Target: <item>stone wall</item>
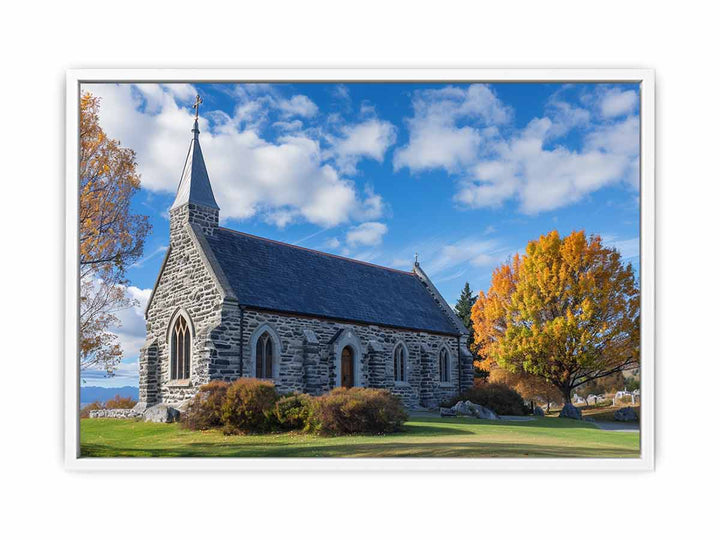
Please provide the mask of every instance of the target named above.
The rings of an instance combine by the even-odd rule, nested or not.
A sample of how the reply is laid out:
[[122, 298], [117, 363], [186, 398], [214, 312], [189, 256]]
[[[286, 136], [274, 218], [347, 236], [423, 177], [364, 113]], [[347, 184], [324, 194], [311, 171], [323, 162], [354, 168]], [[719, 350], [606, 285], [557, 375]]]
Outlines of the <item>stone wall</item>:
[[99, 409], [90, 411], [89, 416], [91, 418], [112, 418], [119, 419], [138, 418], [143, 416], [142, 412], [136, 410], [131, 408], [132, 409]]
[[[458, 365], [458, 337], [354, 323], [252, 310], [245, 310], [243, 316], [242, 333], [244, 342], [242, 376], [255, 376], [253, 339], [268, 329], [275, 340], [280, 342], [279, 362], [275, 384], [281, 392], [299, 391], [317, 395], [328, 391], [337, 385], [339, 357], [345, 345], [358, 349], [359, 363], [356, 385], [387, 389], [401, 397], [405, 405], [411, 408], [421, 406], [435, 407], [443, 400], [457, 394], [461, 386], [465, 388], [473, 383], [467, 379], [468, 365], [472, 371], [472, 360], [461, 353], [462, 363]], [[398, 382], [394, 380], [393, 351], [402, 342], [408, 351], [406, 381]], [[449, 382], [440, 383], [439, 354], [441, 347], [446, 347], [450, 357]]]
[[[212, 225], [217, 223], [217, 211], [188, 205], [171, 210], [170, 246], [146, 312], [147, 339], [140, 356], [140, 403], [151, 404], [161, 402], [171, 404], [179, 403], [192, 397], [199, 386], [210, 380], [211, 368], [214, 374], [229, 353], [236, 358], [239, 347], [230, 353], [226, 348], [233, 338], [225, 339], [227, 332], [237, 333], [237, 329], [222, 325], [222, 316], [232, 302], [223, 291], [200, 245], [201, 240], [193, 229], [190, 222], [211, 234]], [[180, 315], [188, 319], [192, 339], [191, 355], [192, 359], [190, 379], [170, 381], [170, 366], [169, 343], [171, 326]]]

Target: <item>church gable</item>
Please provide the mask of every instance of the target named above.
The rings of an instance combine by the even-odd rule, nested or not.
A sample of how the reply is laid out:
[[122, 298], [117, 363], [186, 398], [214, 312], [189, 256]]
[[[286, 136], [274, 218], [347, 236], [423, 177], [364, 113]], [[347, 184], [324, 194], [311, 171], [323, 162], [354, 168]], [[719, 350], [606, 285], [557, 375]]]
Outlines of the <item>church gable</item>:
[[210, 251], [206, 248], [204, 235], [197, 225], [186, 224], [178, 238], [169, 247], [146, 308], [146, 318], [150, 319], [156, 313], [181, 304], [203, 303], [211, 299], [216, 303], [226, 299], [234, 299], [229, 284]]

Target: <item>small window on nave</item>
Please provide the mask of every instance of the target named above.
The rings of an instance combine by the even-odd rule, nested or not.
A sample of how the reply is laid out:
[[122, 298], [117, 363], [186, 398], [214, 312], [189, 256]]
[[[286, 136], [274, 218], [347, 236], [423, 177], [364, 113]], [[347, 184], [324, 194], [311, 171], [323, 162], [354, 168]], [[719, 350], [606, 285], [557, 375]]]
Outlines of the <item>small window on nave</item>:
[[259, 338], [256, 345], [256, 378], [263, 379], [271, 379], [273, 375], [273, 343], [270, 335], [268, 332], [264, 332]]
[[440, 382], [449, 382], [449, 355], [447, 349], [443, 347], [440, 351], [439, 356], [439, 368]]
[[403, 382], [407, 380], [406, 350], [402, 344], [398, 344], [395, 349], [394, 354], [394, 380], [397, 382]]

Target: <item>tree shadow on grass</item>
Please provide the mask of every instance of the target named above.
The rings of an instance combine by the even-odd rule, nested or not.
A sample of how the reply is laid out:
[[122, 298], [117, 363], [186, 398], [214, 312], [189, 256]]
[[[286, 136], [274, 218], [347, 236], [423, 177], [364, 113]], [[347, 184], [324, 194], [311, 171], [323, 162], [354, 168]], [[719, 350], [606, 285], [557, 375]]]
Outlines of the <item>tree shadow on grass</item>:
[[151, 448], [128, 448], [89, 444], [82, 445], [81, 457], [238, 457], [242, 458], [265, 457], [296, 458], [318, 457], [339, 458], [396, 457], [430, 457], [443, 458], [464, 457], [563, 458], [626, 458], [639, 456], [639, 451], [620, 448], [601, 448], [582, 446], [539, 445], [484, 442], [462, 442], [450, 443], [417, 442], [405, 443], [393, 442], [388, 444], [365, 443], [340, 444], [331, 446], [316, 445], [298, 446], [281, 443], [274, 445], [263, 443], [246, 443], [239, 447], [222, 451], [216, 444], [200, 443], [192, 443], [180, 450], [174, 450]]
[[[507, 420], [503, 420], [502, 417], [498, 420], [484, 420], [471, 417], [449, 417], [445, 418], [421, 417], [410, 418], [410, 422], [423, 422], [455, 424], [471, 425], [506, 426], [517, 428], [577, 428], [600, 429], [594, 423], [585, 421], [562, 418], [556, 418], [534, 417], [536, 419], [527, 421]], [[421, 428], [425, 429], [425, 423]], [[419, 426], [408, 426], [411, 427], [421, 427]]]
[[384, 436], [388, 437], [409, 435], [418, 436], [436, 436], [459, 435], [473, 435], [475, 432], [469, 429], [464, 429], [456, 427], [429, 425], [425, 424], [420, 426], [406, 424], [402, 432], [392, 433]]

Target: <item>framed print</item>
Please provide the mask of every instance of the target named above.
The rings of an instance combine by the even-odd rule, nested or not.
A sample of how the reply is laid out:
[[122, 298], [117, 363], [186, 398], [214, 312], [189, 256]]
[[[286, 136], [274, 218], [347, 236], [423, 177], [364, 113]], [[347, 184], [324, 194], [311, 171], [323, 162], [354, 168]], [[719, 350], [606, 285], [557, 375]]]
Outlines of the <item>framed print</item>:
[[67, 75], [66, 465], [72, 469], [405, 470], [650, 470], [654, 465], [654, 72], [646, 70], [313, 69], [150, 70], [71, 70]]

